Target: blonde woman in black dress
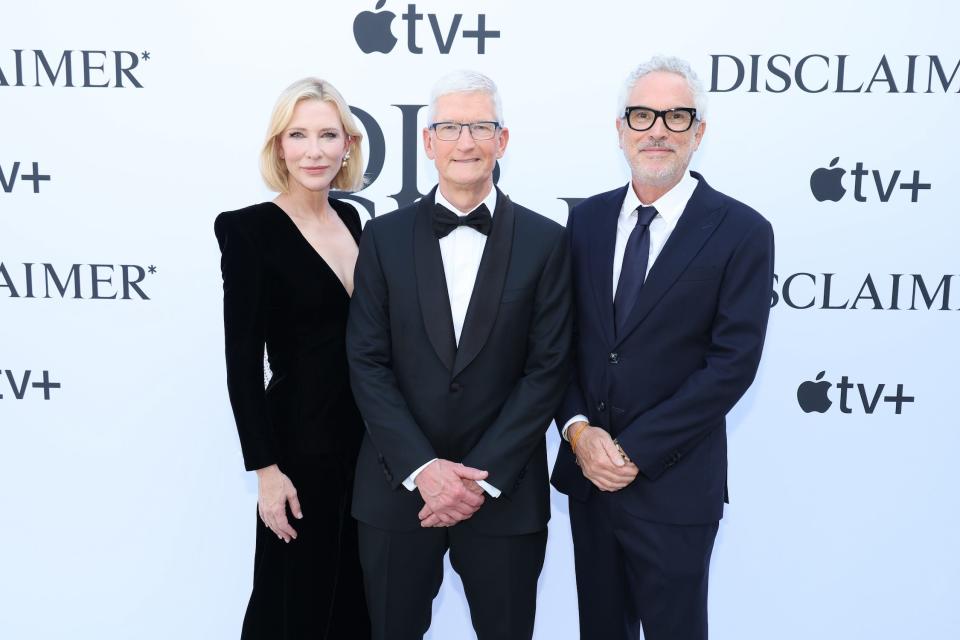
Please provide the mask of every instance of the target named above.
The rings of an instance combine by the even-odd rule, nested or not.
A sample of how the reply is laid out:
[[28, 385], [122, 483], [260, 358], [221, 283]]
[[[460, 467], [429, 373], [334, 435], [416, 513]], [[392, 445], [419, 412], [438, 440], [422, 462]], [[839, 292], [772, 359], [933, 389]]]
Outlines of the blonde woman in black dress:
[[[253, 588], [243, 624], [243, 639], [369, 638], [369, 625], [356, 546], [356, 526], [349, 513], [353, 473], [363, 427], [350, 390], [344, 338], [361, 226], [358, 212], [348, 203], [330, 199], [330, 189], [355, 190], [362, 187], [361, 133], [340, 93], [324, 79], [308, 78], [288, 86], [276, 103], [261, 156], [261, 171], [268, 186], [280, 194], [273, 200], [219, 215], [214, 226], [222, 255], [227, 383], [246, 468], [258, 474], [258, 515]], [[263, 348], [267, 350], [272, 378], [264, 390]]]

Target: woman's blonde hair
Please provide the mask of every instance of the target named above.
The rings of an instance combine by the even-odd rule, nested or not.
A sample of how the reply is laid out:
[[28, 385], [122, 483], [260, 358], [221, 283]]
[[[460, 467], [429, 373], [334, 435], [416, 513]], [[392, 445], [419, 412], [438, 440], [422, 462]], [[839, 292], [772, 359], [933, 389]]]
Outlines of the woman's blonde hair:
[[283, 193], [288, 192], [288, 172], [284, 161], [280, 156], [280, 137], [291, 121], [296, 105], [305, 100], [317, 100], [331, 103], [336, 107], [345, 133], [351, 138], [348, 149], [349, 157], [332, 182], [331, 188], [348, 191], [357, 191], [363, 188], [363, 174], [364, 162], [361, 145], [363, 135], [356, 123], [345, 100], [333, 85], [324, 80], [310, 77], [294, 82], [281, 93], [272, 112], [266, 138], [260, 154], [260, 168], [263, 179], [271, 190]]

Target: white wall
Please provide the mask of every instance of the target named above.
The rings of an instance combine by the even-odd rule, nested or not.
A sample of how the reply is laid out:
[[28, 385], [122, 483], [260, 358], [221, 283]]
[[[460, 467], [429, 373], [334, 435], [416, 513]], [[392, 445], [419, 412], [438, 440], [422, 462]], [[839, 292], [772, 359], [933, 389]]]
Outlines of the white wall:
[[[353, 18], [376, 2], [147, 3], [93, 0], [5, 4], [0, 25], [0, 128], [0, 164], [10, 191], [0, 193], [0, 286], [0, 638], [237, 638], [252, 575], [256, 484], [244, 471], [225, 391], [218, 258], [211, 224], [216, 213], [271, 198], [259, 179], [255, 157], [278, 91], [302, 75], [322, 75], [378, 122], [387, 143], [383, 172], [363, 193], [384, 214], [401, 188], [401, 105], [426, 104], [432, 81], [448, 70], [465, 66], [488, 73], [499, 83], [512, 136], [499, 183], [513, 199], [562, 222], [567, 212], [561, 197], [584, 197], [628, 181], [613, 126], [617, 93], [629, 68], [657, 51], [689, 58], [709, 87], [713, 56], [790, 56], [793, 64], [813, 53], [800, 78], [813, 90], [834, 74], [827, 91], [749, 92], [749, 74], [738, 91], [711, 93], [706, 138], [693, 163], [713, 186], [754, 206], [775, 225], [780, 285], [791, 273], [811, 273], [794, 279], [790, 294], [798, 307], [817, 296], [813, 309], [774, 306], [761, 375], [730, 418], [731, 504], [720, 530], [711, 580], [711, 625], [715, 639], [960, 638], [957, 468], [952, 459], [960, 445], [955, 399], [960, 274], [951, 276], [948, 308], [910, 309], [914, 273], [934, 292], [944, 275], [957, 274], [957, 113], [960, 76], [926, 94], [930, 55], [937, 55], [948, 79], [960, 60], [955, 30], [960, 10], [946, 1], [843, 3], [814, 0], [781, 9], [760, 1], [709, 3], [416, 1], [417, 12], [435, 15], [444, 34], [455, 13], [463, 14], [459, 31], [476, 28], [478, 12], [501, 34], [479, 55], [475, 41], [457, 35], [448, 54], [439, 54], [426, 16], [416, 27], [422, 55], [407, 51], [406, 24], [399, 16], [392, 26], [400, 41], [390, 54], [362, 54], [352, 35]], [[566, 501], [555, 493], [546, 565], [541, 580], [536, 638], [575, 638], [577, 616]], [[866, 414], [855, 386], [843, 414], [836, 386], [828, 413], [805, 413], [797, 406], [796, 387], [821, 372], [834, 384], [844, 377], [886, 397], [900, 384], [914, 400], [898, 416], [888, 401]], [[101, 296], [122, 295], [122, 265], [157, 267], [138, 284], [149, 298], [91, 300], [90, 266], [80, 266], [82, 299], [43, 296], [45, 262], [63, 279], [74, 265], [100, 264]], [[472, 637], [459, 580], [450, 571], [435, 608], [433, 640]], [[896, 187], [885, 204], [867, 173], [858, 203], [851, 173], [856, 164], [906, 183], [916, 170], [930, 187], [910, 203], [910, 192]], [[847, 171], [842, 201], [818, 203], [808, 186], [811, 172], [836, 158]], [[74, 88], [35, 79], [35, 48], [55, 66], [70, 49]], [[878, 80], [869, 92], [836, 93], [839, 55], [846, 55], [844, 89], [868, 85], [885, 55], [900, 93]], [[114, 51], [149, 52], [130, 72], [144, 88], [115, 87]], [[821, 309], [828, 272], [833, 306], [856, 297], [869, 273], [885, 308], [862, 298], [855, 310]], [[417, 186], [425, 193], [436, 173], [417, 147]], [[15, 161], [22, 176], [36, 161], [49, 182], [9, 182]], [[737, 71], [729, 58], [721, 58], [717, 89], [730, 88]], [[82, 50], [90, 50], [91, 84], [110, 81], [110, 88], [84, 88]], [[892, 274], [901, 274], [899, 310], [889, 310]], [[915, 93], [906, 93], [909, 55], [915, 55]], [[60, 388], [32, 387], [45, 369]], [[23, 85], [17, 87], [15, 50], [23, 50]], [[28, 297], [24, 263], [33, 264], [34, 297]], [[765, 71], [757, 85], [783, 86], [778, 77]], [[408, 3], [389, 0], [385, 9], [404, 14]]]

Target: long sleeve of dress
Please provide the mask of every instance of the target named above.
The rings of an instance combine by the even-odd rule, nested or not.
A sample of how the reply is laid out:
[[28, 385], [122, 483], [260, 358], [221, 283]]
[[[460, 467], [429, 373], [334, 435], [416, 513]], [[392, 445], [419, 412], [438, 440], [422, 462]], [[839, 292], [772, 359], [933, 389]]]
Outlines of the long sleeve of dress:
[[263, 358], [265, 338], [264, 315], [264, 280], [261, 256], [254, 241], [253, 231], [237, 215], [221, 214], [216, 219], [214, 228], [221, 252], [221, 269], [223, 281], [225, 350], [228, 391], [237, 427], [246, 470], [255, 470], [276, 463], [278, 455], [276, 436], [267, 411], [263, 381]]

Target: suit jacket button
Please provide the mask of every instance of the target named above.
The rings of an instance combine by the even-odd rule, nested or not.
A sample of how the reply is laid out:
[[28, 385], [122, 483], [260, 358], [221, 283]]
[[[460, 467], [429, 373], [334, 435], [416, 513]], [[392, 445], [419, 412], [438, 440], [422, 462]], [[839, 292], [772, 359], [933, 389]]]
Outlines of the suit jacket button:
[[606, 406], [604, 401], [600, 401], [597, 405], [597, 409], [598, 411], [603, 412], [606, 410]]
[[462, 390], [462, 385], [458, 382], [454, 382], [449, 386], [450, 391], [454, 393], [458, 392]]
[[608, 362], [611, 364], [617, 364], [619, 361], [619, 357], [618, 353], [614, 352], [611, 352], [608, 357]]

